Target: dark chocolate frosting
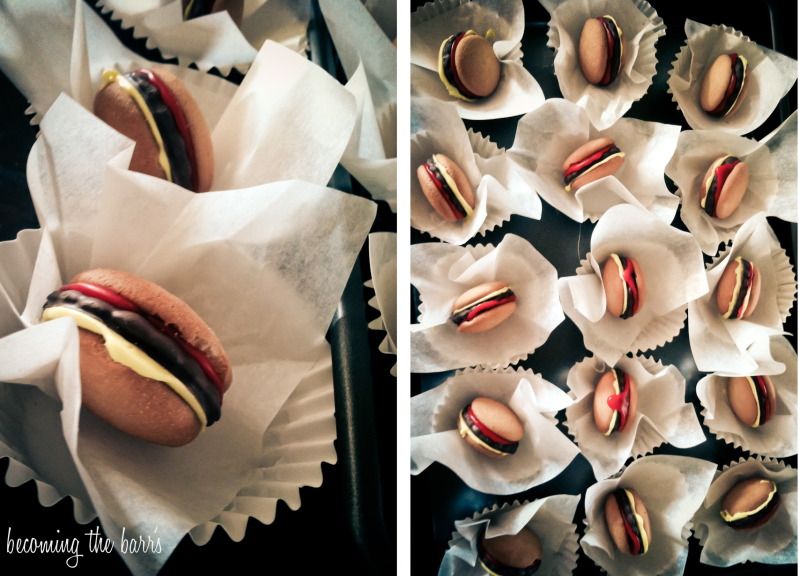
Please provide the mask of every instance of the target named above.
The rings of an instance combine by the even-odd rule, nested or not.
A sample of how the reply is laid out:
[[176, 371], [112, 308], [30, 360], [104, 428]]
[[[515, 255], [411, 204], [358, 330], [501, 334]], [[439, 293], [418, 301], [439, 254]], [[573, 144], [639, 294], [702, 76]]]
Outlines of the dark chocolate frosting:
[[172, 374], [185, 385], [197, 399], [206, 414], [208, 426], [218, 420], [221, 414], [221, 401], [219, 392], [196, 361], [177, 344], [174, 339], [163, 333], [142, 315], [136, 312], [121, 310], [99, 299], [86, 296], [76, 290], [54, 291], [48, 297], [44, 309], [56, 306], [76, 309], [95, 318], [127, 341], [133, 344]]
[[605, 149], [604, 149], [599, 157], [594, 161], [578, 170], [570, 173], [566, 176], [564, 176], [564, 184], [569, 184], [581, 175], [593, 168], [593, 167], [609, 157], [620, 152], [620, 149], [614, 145], [610, 145]]
[[184, 20], [190, 20], [210, 13], [216, 0], [190, 0], [187, 2], [184, 1]]
[[644, 553], [643, 539], [637, 522], [636, 521], [634, 512], [626, 492], [624, 489], [617, 489], [613, 494], [619, 507], [625, 527], [625, 530], [632, 554], [639, 555]]
[[494, 303], [494, 306], [487, 307], [486, 310], [496, 307], [509, 302], [515, 301], [516, 297], [511, 288], [507, 287], [500, 293], [489, 299], [479, 299], [472, 304], [459, 310], [452, 314], [451, 319], [456, 325], [459, 325], [466, 321], [470, 312], [476, 307], [490, 302]]
[[508, 454], [514, 454], [517, 450], [518, 446], [518, 442], [499, 443], [495, 441], [491, 438], [484, 434], [479, 424], [474, 419], [470, 413], [469, 410], [470, 405], [468, 405], [461, 411], [461, 416], [464, 422], [472, 433], [474, 433], [480, 440], [482, 442], [496, 450]]
[[743, 269], [740, 288], [731, 313], [730, 318], [738, 318], [740, 315], [747, 295], [750, 291], [754, 280], [754, 268], [752, 263], [745, 259], [741, 258], [740, 263]]
[[758, 426], [767, 422], [771, 416], [768, 400], [768, 388], [765, 382], [765, 376], [751, 376], [754, 385], [759, 411], [759, 419], [757, 423]]
[[449, 205], [464, 219], [467, 215], [467, 210], [461, 203], [453, 191], [449, 186], [446, 180], [437, 166], [432, 157], [425, 162], [425, 167], [429, 174], [433, 177], [437, 184], [437, 188], [444, 193]]
[[608, 70], [606, 74], [608, 80], [599, 84], [603, 86], [608, 85], [613, 82], [618, 75], [620, 69], [621, 59], [621, 40], [618, 28], [614, 21], [606, 17], [601, 17], [600, 19], [607, 34], [612, 38], [612, 49], [608, 63]]
[[719, 194], [724, 185], [724, 181], [720, 182], [718, 180], [717, 170], [719, 167], [732, 164], [733, 165], [740, 163], [740, 159], [733, 156], [728, 156], [714, 171], [711, 182], [706, 194], [704, 210], [710, 216], [715, 217]]
[[156, 87], [152, 85], [144, 74], [137, 71], [125, 75], [142, 96], [154, 118], [163, 142], [172, 172], [172, 181], [186, 188], [192, 189], [192, 167], [188, 155], [185, 144], [171, 112], [162, 99], [160, 93]]

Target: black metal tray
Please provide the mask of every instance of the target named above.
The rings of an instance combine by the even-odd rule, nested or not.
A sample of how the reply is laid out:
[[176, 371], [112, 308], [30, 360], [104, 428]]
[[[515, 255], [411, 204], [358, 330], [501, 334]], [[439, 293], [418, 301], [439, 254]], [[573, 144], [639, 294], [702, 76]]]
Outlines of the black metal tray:
[[[352, 272], [327, 336], [332, 350], [336, 407], [338, 464], [322, 466], [323, 484], [318, 488], [300, 488], [301, 508], [293, 512], [280, 501], [273, 524], [266, 525], [250, 520], [244, 540], [235, 544], [219, 529], [206, 546], [196, 546], [186, 536], [161, 570], [162, 575], [182, 574], [240, 573], [247, 567], [263, 573], [321, 573], [345, 559], [350, 573], [393, 573], [396, 559], [396, 434], [395, 379], [388, 373], [396, 358], [381, 354], [377, 348], [384, 334], [368, 330], [366, 323], [378, 314], [365, 304], [372, 293], [362, 285], [369, 276], [368, 249], [365, 245]], [[4, 533], [11, 527], [15, 537], [34, 537], [40, 540], [79, 538], [83, 555], [76, 571], [66, 567], [64, 554], [19, 555], [0, 552], [0, 574], [20, 574], [26, 571], [51, 574], [130, 574], [118, 554], [89, 554], [86, 533], [99, 527], [97, 520], [85, 525], [76, 524], [68, 498], [47, 509], [39, 505], [33, 481], [12, 489], [0, 480], [0, 528]], [[4, 108], [0, 117], [0, 241], [12, 240], [21, 229], [39, 227], [26, 182], [26, 161], [37, 132], [24, 113], [28, 103], [8, 79], [0, 72], [0, 100]], [[346, 81], [316, 1], [308, 33], [311, 58], [336, 78]], [[175, 63], [146, 48], [144, 39], [134, 39], [131, 30], [122, 30], [119, 23], [100, 15], [126, 46], [152, 61]], [[380, 202], [372, 232], [396, 231], [396, 218], [385, 202]], [[361, 196], [368, 196], [365, 190], [340, 167], [331, 180], [331, 186]], [[238, 84], [244, 77], [234, 70], [227, 78]], [[0, 459], [0, 474], [5, 475], [8, 465], [7, 459]]]
[[[411, 479], [411, 565], [413, 574], [436, 574], [456, 521], [493, 504], [534, 499], [556, 494], [581, 494], [596, 481], [589, 463], [580, 454], [562, 473], [551, 481], [524, 492], [509, 496], [488, 495], [470, 489], [451, 471], [438, 463]], [[683, 129], [690, 129], [665, 88], [675, 54], [685, 41], [684, 22], [687, 17], [706, 24], [725, 24], [740, 30], [756, 42], [796, 58], [796, 3], [773, 1], [734, 5], [718, 0], [691, 3], [649, 0], [666, 23], [667, 33], [657, 43], [657, 73], [647, 94], [631, 108], [626, 116], [652, 121], [682, 125]], [[469, 244], [498, 243], [505, 234], [512, 233], [526, 238], [556, 267], [559, 276], [572, 276], [579, 265], [578, 251], [583, 258], [589, 247], [593, 225], [587, 222], [580, 225], [544, 203], [541, 221], [515, 216], [500, 228]], [[587, 355], [580, 332], [567, 317], [539, 350], [520, 365], [542, 374], [544, 378], [564, 389], [569, 368]], [[525, 66], [540, 84], [547, 98], [561, 97], [553, 65], [554, 53], [546, 44], [549, 15], [536, 1], [524, 0], [526, 29], [522, 44]], [[689, 347], [687, 329], [683, 328], [679, 336], [671, 343], [654, 351], [652, 355], [663, 363], [678, 366], [686, 380], [686, 398], [699, 410], [695, 387], [702, 374], [697, 371]], [[699, 542], [691, 537], [685, 574], [796, 574], [796, 566], [768, 566], [749, 563], [721, 569], [699, 564]], [[703, 426], [707, 441], [693, 448], [682, 451], [667, 444], [654, 450], [654, 454], [679, 454], [703, 458], [721, 465], [737, 459], [745, 453], [717, 439]], [[519, 117], [486, 121], [465, 121], [466, 126], [491, 137], [499, 146], [510, 147]], [[767, 122], [750, 136], [759, 139], [777, 127], [796, 107], [796, 85]], [[769, 222], [796, 268], [796, 226], [770, 217]], [[418, 394], [439, 385], [449, 373], [411, 375], [412, 394]], [[576, 575], [601, 574], [598, 567], [580, 551]], [[785, 328], [796, 349], [796, 307], [795, 303]], [[582, 498], [574, 520], [581, 538], [584, 532], [584, 502]], [[412, 229], [411, 243], [430, 242], [429, 237]], [[412, 289], [412, 322], [416, 322], [418, 294]], [[678, 215], [673, 225], [684, 230]], [[796, 457], [783, 460], [796, 467]], [[561, 412], [561, 430], [566, 433]], [[423, 2], [412, 2], [414, 9]]]

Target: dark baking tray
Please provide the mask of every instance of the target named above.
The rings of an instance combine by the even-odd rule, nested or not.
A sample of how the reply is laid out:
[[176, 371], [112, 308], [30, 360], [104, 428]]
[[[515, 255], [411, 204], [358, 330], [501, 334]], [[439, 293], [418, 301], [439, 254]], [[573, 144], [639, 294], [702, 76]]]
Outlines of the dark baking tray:
[[[525, 492], [509, 496], [488, 495], [470, 489], [452, 471], [437, 463], [411, 479], [411, 564], [413, 575], [436, 574], [456, 521], [495, 503], [530, 500], [554, 494], [581, 494], [596, 481], [589, 465], [581, 454], [572, 463], [555, 479]], [[796, 2], [746, 2], [746, 8], [731, 10], [731, 3], [718, 0], [699, 2], [676, 2], [649, 0], [666, 23], [667, 33], [657, 43], [657, 73], [647, 94], [631, 108], [626, 116], [689, 127], [666, 90], [666, 83], [674, 56], [684, 42], [684, 21], [687, 17], [706, 24], [723, 23], [740, 30], [756, 42], [796, 58]], [[498, 243], [505, 234], [512, 233], [525, 237], [556, 267], [559, 276], [572, 276], [589, 247], [593, 224], [578, 224], [544, 203], [541, 221], [514, 216], [501, 228], [469, 244]], [[555, 330], [544, 345], [520, 365], [533, 369], [564, 390], [568, 369], [587, 354], [579, 331], [567, 317]], [[526, 28], [522, 44], [525, 66], [535, 76], [547, 98], [561, 97], [553, 65], [554, 53], [546, 44], [549, 15], [536, 1], [524, 1]], [[673, 342], [652, 352], [655, 358], [678, 367], [687, 380], [687, 400], [699, 407], [695, 386], [700, 377], [690, 352], [686, 329]], [[699, 542], [691, 537], [685, 574], [728, 574], [732, 575], [765, 574], [796, 574], [796, 565], [772, 566], [748, 563], [722, 569], [699, 564]], [[707, 441], [693, 448], [682, 450], [666, 445], [655, 449], [654, 454], [679, 454], [703, 458], [723, 465], [746, 454], [718, 440], [703, 426]], [[512, 146], [517, 118], [486, 121], [465, 121], [466, 126], [489, 136], [502, 147]], [[780, 124], [796, 107], [796, 85], [767, 122], [750, 136], [760, 139]], [[796, 226], [770, 217], [769, 222], [787, 251], [794, 269], [796, 260]], [[441, 383], [452, 373], [411, 375], [412, 394], [423, 392]], [[580, 550], [576, 575], [601, 575], [599, 568]], [[796, 304], [785, 327], [795, 350], [796, 346]], [[582, 498], [574, 520], [581, 538], [584, 532], [584, 502]], [[430, 237], [412, 229], [411, 243], [430, 242]], [[418, 295], [412, 287], [412, 322], [416, 322]], [[782, 460], [796, 467], [796, 457]], [[674, 225], [684, 230], [678, 215]], [[412, 2], [414, 8], [423, 2]]]
[[[260, 573], [320, 573], [344, 560], [353, 574], [385, 574], [395, 571], [396, 549], [396, 432], [395, 379], [388, 373], [396, 358], [377, 351], [383, 333], [368, 330], [366, 324], [378, 314], [365, 304], [372, 293], [362, 285], [370, 277], [368, 251], [366, 245], [356, 262], [327, 335], [332, 350], [336, 407], [338, 464], [322, 466], [323, 484], [318, 488], [301, 488], [301, 509], [292, 511], [280, 501], [274, 523], [266, 525], [250, 520], [244, 541], [235, 544], [219, 529], [206, 546], [196, 547], [188, 537], [182, 541], [159, 574], [165, 575], [245, 572], [245, 567]], [[38, 502], [33, 481], [12, 489], [0, 480], [0, 529], [5, 534], [11, 526], [15, 537], [80, 538], [82, 557], [77, 570], [67, 569], [63, 555], [10, 555], [0, 546], [0, 574], [17, 574], [29, 571], [52, 574], [130, 574], [118, 554], [89, 554], [86, 533], [100, 525], [96, 520], [85, 526], [75, 523], [69, 498], [45, 509]], [[38, 131], [24, 114], [28, 103], [5, 76], [0, 74], [0, 188], [0, 240], [12, 240], [20, 230], [39, 226], [27, 187], [25, 170], [28, 153]], [[308, 32], [310, 58], [340, 80], [345, 79], [316, 1]], [[126, 46], [153, 61], [166, 62], [157, 51], [146, 49], [144, 39], [134, 39], [132, 33], [102, 14], [105, 21]], [[396, 231], [396, 218], [386, 204], [380, 201], [372, 232]], [[340, 167], [331, 180], [331, 186], [361, 196], [368, 196], [364, 189]], [[238, 84], [244, 76], [234, 71], [228, 78]], [[5, 475], [9, 462], [0, 458], [0, 474]]]

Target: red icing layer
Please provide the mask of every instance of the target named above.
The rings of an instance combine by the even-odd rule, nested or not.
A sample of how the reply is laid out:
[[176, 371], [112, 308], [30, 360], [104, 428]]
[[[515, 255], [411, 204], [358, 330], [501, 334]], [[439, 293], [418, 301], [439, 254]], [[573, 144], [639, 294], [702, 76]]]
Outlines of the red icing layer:
[[622, 515], [624, 528], [631, 546], [631, 552], [633, 555], [637, 555], [641, 554], [642, 544], [640, 540], [630, 524], [629, 523], [625, 515]]
[[442, 184], [430, 168], [426, 162], [424, 168], [428, 176], [434, 184], [437, 189], [446, 202], [455, 218], [459, 220], [463, 219], [461, 214], [445, 190]]
[[611, 148], [616, 144], [610, 144], [584, 159], [574, 163], [569, 166], [564, 174], [564, 179], [568, 179], [571, 174], [579, 171], [595, 163]]
[[610, 83], [612, 74], [613, 54], [615, 43], [614, 37], [610, 29], [611, 23], [601, 16], [597, 18], [602, 25], [605, 32], [608, 48], [608, 54], [605, 72], [599, 85], [606, 85]]
[[735, 162], [737, 163], [723, 164], [719, 166], [715, 169], [717, 199], [720, 194], [721, 190], [729, 175], [734, 168], [739, 162]]
[[728, 55], [731, 60], [732, 72], [724, 97], [720, 103], [711, 113], [714, 115], [720, 115], [724, 113], [729, 103], [729, 100], [735, 90], [736, 82], [735, 69], [735, 65], [738, 59], [737, 53], [732, 53]]
[[186, 118], [180, 105], [172, 92], [164, 82], [155, 74], [151, 70], [145, 69], [139, 69], [137, 72], [146, 76], [148, 80], [158, 91], [162, 100], [170, 112], [175, 122], [177, 128], [186, 147], [186, 151], [191, 167], [191, 178], [193, 190], [197, 190], [198, 186], [198, 175], [196, 157], [193, 141]]
[[618, 394], [611, 394], [607, 399], [608, 406], [613, 410], [619, 413], [619, 424], [616, 430], [622, 431], [626, 425], [628, 417], [630, 404], [630, 398], [631, 378], [627, 373], [623, 373], [623, 382], [621, 383], [621, 392]]
[[633, 315], [637, 313], [640, 305], [640, 301], [639, 292], [632, 259], [627, 257], [626, 260], [623, 272], [623, 277], [631, 298], [632, 298], [632, 313]]
[[89, 297], [101, 300], [119, 309], [138, 313], [159, 330], [171, 338], [188, 354], [193, 358], [218, 390], [221, 403], [224, 392], [224, 385], [222, 380], [216, 372], [207, 357], [199, 350], [184, 340], [175, 329], [168, 326], [159, 318], [146, 312], [133, 302], [121, 295], [105, 287], [88, 283], [73, 283], [62, 286], [60, 291], [74, 290]]
[[464, 321], [470, 321], [480, 314], [486, 311], [517, 300], [515, 294], [506, 297], [494, 300], [490, 300], [479, 304], [469, 311]]
[[497, 434], [491, 430], [477, 418], [473, 411], [471, 404], [467, 409], [467, 413], [469, 417], [480, 430], [481, 433], [493, 442], [504, 445], [512, 445], [517, 443], [509, 440]]

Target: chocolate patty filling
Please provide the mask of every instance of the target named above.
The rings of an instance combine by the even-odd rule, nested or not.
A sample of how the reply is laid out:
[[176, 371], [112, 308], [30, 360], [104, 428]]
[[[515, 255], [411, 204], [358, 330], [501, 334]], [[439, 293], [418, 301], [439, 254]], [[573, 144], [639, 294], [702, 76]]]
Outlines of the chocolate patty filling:
[[779, 493], [775, 493], [769, 503], [762, 509], [756, 513], [747, 517], [727, 523], [727, 525], [735, 529], [755, 528], [769, 519], [772, 514], [776, 511], [780, 501]]
[[451, 315], [451, 320], [458, 326], [470, 319], [470, 314], [480, 307], [479, 313], [472, 315], [474, 316], [491, 309], [516, 300], [514, 292], [508, 287], [500, 293], [492, 295], [489, 299], [479, 299], [470, 305], [460, 309]]
[[185, 144], [171, 112], [162, 99], [160, 93], [156, 87], [152, 85], [144, 74], [138, 71], [125, 75], [128, 79], [140, 93], [152, 114], [162, 138], [171, 169], [173, 182], [192, 190], [192, 168]]
[[[724, 166], [740, 164], [740, 159], [733, 156], [729, 156], [715, 169], [712, 178], [711, 183], [706, 193], [704, 209], [706, 213], [712, 217], [716, 216], [717, 203], [720, 192], [726, 180], [726, 176], [720, 180], [718, 168]], [[730, 171], [726, 171], [725, 174], [728, 175]]]
[[624, 489], [618, 489], [613, 493], [620, 510], [624, 524], [631, 553], [634, 555], [639, 555], [644, 553], [643, 540], [636, 518], [628, 497]]
[[[620, 149], [614, 145], [610, 145], [606, 149], [602, 150], [599, 156], [576, 170], [570, 173], [571, 165], [567, 170], [564, 176], [564, 184], [569, 184], [574, 181], [578, 177], [594, 168], [597, 165], [613, 155], [620, 153]], [[577, 164], [584, 162], [586, 161], [584, 159]]]
[[469, 409], [471, 405], [467, 405], [461, 412], [461, 417], [468, 428], [481, 442], [498, 451], [508, 454], [514, 454], [517, 450], [518, 446], [518, 442], [508, 442], [502, 443], [493, 439], [484, 433], [480, 425], [473, 417]]
[[599, 17], [600, 21], [605, 29], [606, 33], [612, 44], [611, 54], [608, 60], [608, 67], [602, 80], [599, 85], [604, 86], [608, 85], [614, 81], [618, 75], [620, 69], [621, 49], [621, 43], [619, 31], [614, 21], [606, 17]]
[[461, 204], [456, 195], [450, 187], [432, 157], [425, 162], [425, 168], [428, 173], [434, 180], [439, 191], [443, 193], [448, 204], [463, 220], [468, 214], [466, 208]]
[[485, 548], [484, 542], [486, 529], [484, 527], [482, 533], [478, 541], [478, 554], [480, 561], [488, 571], [498, 576], [531, 576], [537, 572], [541, 564], [541, 559], [539, 558], [534, 561], [532, 565], [520, 568], [506, 566], [491, 555]]
[[184, 1], [184, 20], [190, 20], [210, 13], [216, 0], [189, 0], [186, 4]]
[[749, 293], [750, 293], [754, 279], [754, 268], [751, 262], [741, 257], [740, 264], [743, 268], [741, 279], [741, 285], [736, 300], [729, 318], [737, 318], [741, 317], [742, 309]]
[[76, 290], [54, 291], [48, 297], [44, 309], [56, 306], [76, 309], [94, 317], [127, 341], [133, 344], [172, 374], [185, 385], [197, 399], [205, 412], [209, 426], [221, 417], [221, 404], [219, 392], [194, 359], [188, 354], [171, 338], [159, 330], [143, 316], [136, 312], [121, 310], [99, 299], [86, 296]]

